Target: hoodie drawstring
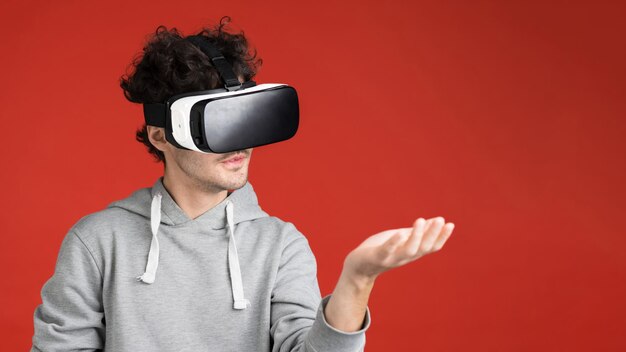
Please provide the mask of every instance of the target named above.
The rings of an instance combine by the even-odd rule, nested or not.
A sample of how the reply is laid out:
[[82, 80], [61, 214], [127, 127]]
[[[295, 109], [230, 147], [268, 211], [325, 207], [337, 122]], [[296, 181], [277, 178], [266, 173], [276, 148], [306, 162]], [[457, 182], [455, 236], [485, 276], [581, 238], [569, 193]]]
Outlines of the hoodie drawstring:
[[151, 284], [154, 282], [159, 258], [159, 245], [157, 235], [161, 219], [161, 201], [162, 195], [158, 192], [153, 198], [151, 205], [151, 221], [152, 239], [146, 267], [146, 270], [143, 275], [136, 278], [140, 281]]
[[234, 209], [232, 202], [228, 201], [226, 207], [226, 214], [229, 233], [229, 237], [228, 260], [234, 304], [233, 309], [246, 309], [250, 304], [249, 300], [245, 299], [243, 289], [242, 278], [239, 263], [236, 245], [234, 235]]
[[[228, 261], [234, 305], [233, 309], [245, 309], [250, 306], [250, 301], [244, 298], [242, 279], [236, 245], [234, 235], [234, 204], [229, 200], [227, 200], [226, 209], [226, 215], [229, 234], [228, 257]], [[162, 194], [156, 193], [152, 200], [151, 207], [151, 221], [152, 239], [146, 269], [143, 275], [137, 277], [137, 280], [150, 284], [154, 283], [159, 257], [159, 245], [157, 236], [158, 230], [161, 220], [161, 202]]]

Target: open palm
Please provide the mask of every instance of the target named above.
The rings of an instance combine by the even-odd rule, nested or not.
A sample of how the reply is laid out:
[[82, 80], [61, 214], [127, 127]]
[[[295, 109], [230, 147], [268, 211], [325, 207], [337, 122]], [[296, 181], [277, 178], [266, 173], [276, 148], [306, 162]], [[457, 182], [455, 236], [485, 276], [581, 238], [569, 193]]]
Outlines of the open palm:
[[349, 253], [344, 262], [344, 267], [359, 276], [374, 278], [383, 272], [404, 265], [430, 253], [440, 250], [451, 235], [455, 225], [451, 222], [445, 223], [444, 217], [440, 216], [426, 220], [420, 217], [414, 222], [413, 227], [388, 230], [378, 233], [369, 237], [356, 248]]

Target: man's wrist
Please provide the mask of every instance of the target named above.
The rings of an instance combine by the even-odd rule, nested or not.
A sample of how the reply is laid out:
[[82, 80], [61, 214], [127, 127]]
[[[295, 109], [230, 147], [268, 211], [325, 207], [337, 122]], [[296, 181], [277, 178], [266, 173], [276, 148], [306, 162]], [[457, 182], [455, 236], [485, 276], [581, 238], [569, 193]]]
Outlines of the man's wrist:
[[338, 330], [345, 332], [354, 332], [362, 329], [367, 312], [367, 306], [370, 294], [372, 290], [375, 279], [374, 277], [353, 274], [348, 270], [343, 270], [332, 294], [323, 313], [328, 324]]
[[344, 282], [349, 285], [355, 290], [360, 291], [370, 291], [374, 284], [377, 277], [377, 275], [374, 276], [355, 273], [355, 272], [344, 267], [339, 280]]

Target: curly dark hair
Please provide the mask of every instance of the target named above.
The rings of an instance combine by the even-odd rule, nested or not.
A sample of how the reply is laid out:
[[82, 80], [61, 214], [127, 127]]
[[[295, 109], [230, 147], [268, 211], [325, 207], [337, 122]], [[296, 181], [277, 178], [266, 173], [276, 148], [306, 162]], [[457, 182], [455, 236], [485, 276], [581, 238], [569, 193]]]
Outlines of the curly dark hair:
[[[213, 89], [222, 86], [219, 74], [209, 59], [202, 51], [185, 39], [176, 28], [169, 29], [162, 25], [157, 28], [155, 33], [150, 36], [142, 51], [135, 58], [128, 68], [133, 70], [120, 78], [120, 85], [124, 92], [124, 96], [130, 101], [136, 103], [163, 103], [173, 95], [194, 91]], [[221, 51], [227, 61], [231, 64], [236, 75], [241, 76], [247, 81], [253, 78], [262, 64], [262, 59], [258, 58], [256, 48], [250, 53], [248, 43], [243, 31], [236, 33], [229, 33], [226, 27], [231, 21], [230, 16], [223, 16], [215, 27], [205, 27], [196, 35], [202, 35], [208, 37], [211, 44]], [[145, 124], [136, 131], [136, 140], [145, 145], [150, 153], [155, 157], [156, 161], [165, 163], [164, 154], [150, 143], [147, 132], [147, 128]]]

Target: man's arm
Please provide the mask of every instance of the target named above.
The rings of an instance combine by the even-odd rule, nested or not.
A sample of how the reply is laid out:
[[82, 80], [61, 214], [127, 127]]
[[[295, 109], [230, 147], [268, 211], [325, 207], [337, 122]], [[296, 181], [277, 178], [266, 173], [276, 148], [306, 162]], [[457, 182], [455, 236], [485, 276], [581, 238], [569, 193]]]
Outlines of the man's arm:
[[412, 228], [405, 228], [385, 231], [370, 237], [346, 257], [341, 275], [331, 297], [328, 302], [324, 312], [327, 322], [336, 329], [347, 332], [361, 330], [369, 298], [376, 277], [385, 271], [404, 265], [417, 259], [424, 255], [440, 250], [450, 236], [454, 228], [454, 223], [445, 223], [443, 217], [436, 217], [427, 221], [422, 218], [416, 220]]
[[317, 269], [315, 257], [312, 252], [305, 237], [297, 230], [293, 224], [289, 223], [283, 228], [287, 233], [281, 247], [281, 258], [271, 297], [271, 323], [270, 332], [273, 342], [272, 352], [353, 352], [362, 351], [365, 343], [365, 332], [371, 323], [368, 310], [361, 318], [362, 328], [357, 331], [349, 332], [341, 331], [328, 324], [324, 316], [323, 312], [328, 303], [330, 295], [321, 298], [320, 292], [317, 280]]
[[346, 256], [342, 273], [332, 294], [324, 297], [319, 304], [320, 295], [316, 275], [316, 261], [305, 237], [290, 223], [285, 228], [290, 234], [283, 246], [281, 261], [272, 296], [271, 333], [274, 341], [273, 352], [284, 351], [320, 352], [341, 351], [363, 351], [365, 343], [365, 331], [370, 327], [371, 319], [367, 304], [376, 277], [381, 273], [394, 267], [403, 265], [424, 255], [440, 249], [452, 232], [453, 224], [443, 225], [443, 218], [436, 218], [428, 221], [429, 228], [424, 231], [425, 223], [424, 219], [418, 219], [413, 228], [390, 230], [371, 236]]
[[101, 299], [102, 295], [102, 277], [91, 253], [83, 241], [74, 231], [70, 231], [63, 240], [58, 256], [54, 274], [44, 285], [41, 292], [42, 302], [36, 309], [34, 315], [34, 333], [31, 352], [44, 351], [68, 351], [72, 350], [95, 351], [103, 349], [105, 336], [104, 313]]

